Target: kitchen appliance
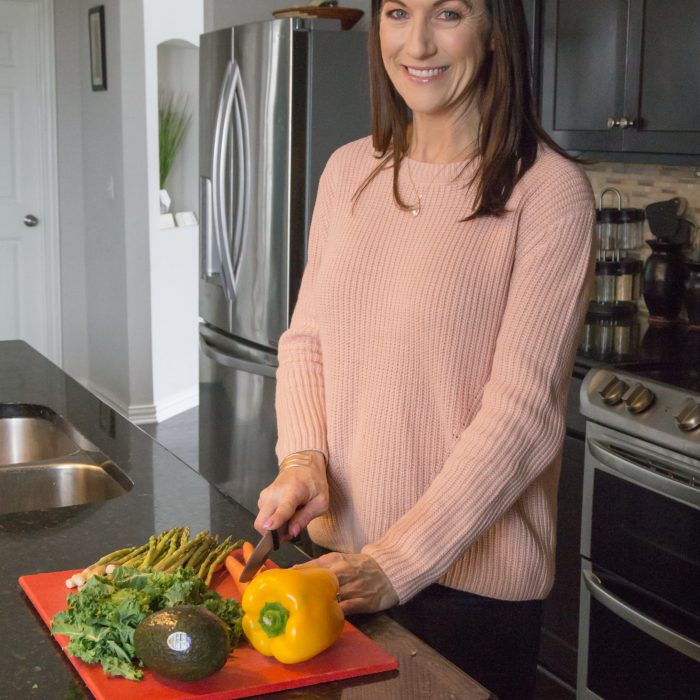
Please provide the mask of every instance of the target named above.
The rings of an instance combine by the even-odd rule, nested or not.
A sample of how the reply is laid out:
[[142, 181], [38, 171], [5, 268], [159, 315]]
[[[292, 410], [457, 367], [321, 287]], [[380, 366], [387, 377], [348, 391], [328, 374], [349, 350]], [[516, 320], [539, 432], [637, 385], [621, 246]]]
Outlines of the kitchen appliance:
[[577, 694], [578, 700], [645, 700], [697, 698], [700, 687], [700, 463], [700, 388], [697, 381], [697, 368], [664, 366], [656, 364], [626, 370], [592, 369], [586, 375], [580, 391], [581, 411], [586, 418], [582, 527]]
[[678, 197], [668, 200], [651, 203], [645, 209], [651, 232], [660, 241], [686, 247], [691, 242], [691, 236], [694, 226], [690, 221], [682, 218], [687, 208], [687, 201], [683, 198]]
[[281, 19], [220, 30], [200, 37], [200, 405], [199, 410], [200, 470], [213, 485], [256, 513], [258, 494], [277, 474], [274, 398], [278, 339], [289, 323], [304, 267], [308, 229], [319, 178], [330, 154], [339, 146], [370, 133], [366, 32], [341, 31], [338, 21]]
[[653, 251], [644, 263], [643, 276], [643, 296], [649, 312], [649, 323], [659, 325], [676, 323], [683, 304], [685, 279], [687, 272], [683, 254], [684, 246], [680, 244], [672, 243], [661, 240], [650, 239], [646, 242]]

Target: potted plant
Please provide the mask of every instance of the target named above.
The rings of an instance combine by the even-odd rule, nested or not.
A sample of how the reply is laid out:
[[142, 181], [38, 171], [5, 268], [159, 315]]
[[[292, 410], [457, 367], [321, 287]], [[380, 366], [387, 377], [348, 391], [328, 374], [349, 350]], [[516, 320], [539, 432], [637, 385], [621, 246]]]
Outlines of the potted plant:
[[160, 213], [164, 214], [169, 212], [171, 201], [166, 189], [165, 185], [180, 148], [190, 120], [188, 112], [188, 100], [186, 96], [178, 99], [171, 93], [162, 93], [159, 98], [159, 157], [160, 179]]

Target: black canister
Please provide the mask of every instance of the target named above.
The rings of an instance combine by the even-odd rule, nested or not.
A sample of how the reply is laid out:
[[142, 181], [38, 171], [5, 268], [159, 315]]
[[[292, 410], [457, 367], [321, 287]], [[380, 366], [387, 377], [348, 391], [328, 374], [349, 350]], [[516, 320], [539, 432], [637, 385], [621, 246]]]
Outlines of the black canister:
[[687, 272], [685, 280], [684, 302], [688, 318], [689, 330], [700, 331], [700, 262], [688, 261], [686, 264]]
[[643, 294], [646, 305], [649, 311], [649, 322], [660, 324], [672, 323], [677, 320], [683, 301], [685, 291], [684, 286], [686, 274], [686, 268], [683, 256], [684, 246], [655, 240], [646, 241], [653, 251], [644, 264], [643, 283]]

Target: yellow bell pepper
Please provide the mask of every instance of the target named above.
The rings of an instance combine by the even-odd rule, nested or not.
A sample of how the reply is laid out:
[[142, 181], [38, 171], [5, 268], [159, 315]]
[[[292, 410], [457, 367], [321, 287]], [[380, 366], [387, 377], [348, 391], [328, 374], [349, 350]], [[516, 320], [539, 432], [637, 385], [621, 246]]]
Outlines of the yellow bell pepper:
[[292, 664], [308, 660], [331, 646], [341, 634], [344, 624], [344, 615], [337, 601], [339, 586], [337, 578], [332, 572], [320, 567], [306, 567], [297, 569], [268, 569], [256, 575], [247, 587], [241, 601], [244, 614], [242, 621], [243, 631], [253, 647], [265, 656], [273, 656], [282, 663]]

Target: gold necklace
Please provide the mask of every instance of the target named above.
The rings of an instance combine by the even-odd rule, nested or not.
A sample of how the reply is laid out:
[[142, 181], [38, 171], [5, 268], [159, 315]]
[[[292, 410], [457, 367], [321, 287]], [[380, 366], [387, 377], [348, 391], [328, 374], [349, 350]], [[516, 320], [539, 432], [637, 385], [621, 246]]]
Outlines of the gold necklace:
[[[423, 194], [418, 188], [415, 183], [412, 176], [409, 158], [405, 158], [409, 180], [416, 194], [418, 199], [417, 203], [408, 209], [415, 218], [421, 213]], [[452, 162], [445, 163], [426, 186], [424, 191], [426, 191], [433, 185], [436, 180], [445, 169], [459, 161], [450, 161]], [[472, 145], [471, 143], [457, 155], [461, 157]]]

